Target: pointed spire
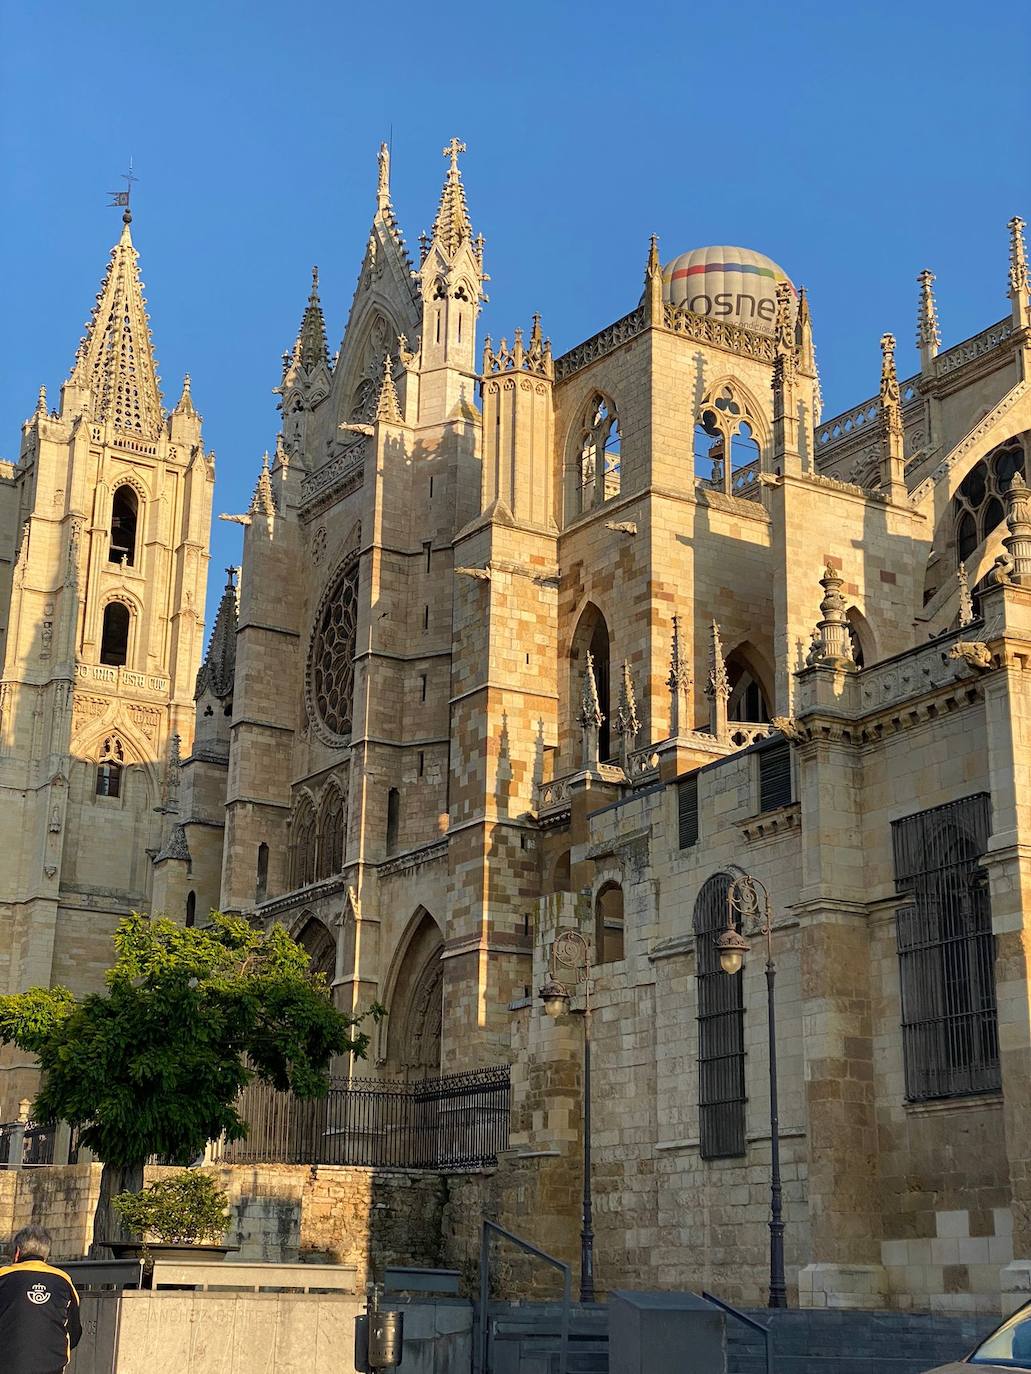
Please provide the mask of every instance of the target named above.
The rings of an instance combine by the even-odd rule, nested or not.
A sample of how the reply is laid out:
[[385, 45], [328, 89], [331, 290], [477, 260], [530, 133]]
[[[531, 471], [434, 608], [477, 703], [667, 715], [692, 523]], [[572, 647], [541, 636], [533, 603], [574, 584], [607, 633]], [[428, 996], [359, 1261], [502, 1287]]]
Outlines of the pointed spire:
[[403, 423], [398, 396], [392, 374], [392, 364], [390, 354], [385, 353], [383, 363], [383, 369], [374, 414], [377, 420], [396, 425]]
[[249, 515], [263, 515], [269, 520], [273, 519], [276, 513], [276, 504], [270, 476], [269, 455], [267, 451], [263, 455], [262, 466], [249, 508]]
[[687, 693], [690, 686], [690, 670], [683, 656], [680, 641], [680, 617], [675, 613], [672, 617], [672, 632], [670, 670], [666, 682], [670, 692], [670, 722], [669, 733], [671, 738], [678, 736], [682, 728], [681, 707], [686, 704]]
[[1009, 293], [1012, 306], [1014, 328], [1025, 328], [1031, 326], [1031, 304], [1029, 300], [1029, 275], [1026, 251], [1023, 234], [1026, 222], [1017, 215], [1009, 221], [1010, 242]]
[[621, 755], [624, 772], [629, 777], [630, 759], [640, 728], [640, 722], [632, 676], [628, 660], [623, 659], [620, 695], [614, 722], [614, 726], [621, 739]]
[[925, 374], [933, 370], [932, 363], [939, 350], [941, 340], [937, 310], [933, 291], [934, 275], [929, 269], [924, 269], [917, 278], [920, 288], [920, 296], [918, 313], [917, 343], [921, 360], [921, 371]]
[[959, 626], [967, 626], [975, 620], [975, 614], [967, 571], [962, 561], [957, 568], [956, 578], [958, 586], [959, 606]]
[[236, 582], [237, 568], [229, 567], [227, 571], [227, 582], [217, 611], [214, 625], [204, 660], [198, 673], [194, 695], [197, 700], [207, 689], [221, 701], [232, 693], [234, 683], [238, 610]]
[[192, 399], [190, 374], [187, 372], [184, 376], [182, 391], [173, 413], [177, 415], [193, 416], [197, 415]]
[[658, 250], [658, 235], [651, 234], [644, 278], [644, 301], [646, 319], [649, 323], [658, 324], [663, 320], [664, 308], [662, 268]]
[[41, 385], [38, 392], [35, 414], [41, 418], [45, 418], [47, 414], [47, 396], [45, 386]]
[[380, 146], [378, 158], [377, 207], [377, 213], [381, 214], [390, 207], [390, 152], [388, 144], [384, 142]]
[[588, 649], [582, 682], [580, 707], [578, 718], [582, 728], [583, 746], [583, 754], [582, 763], [585, 768], [596, 768], [600, 762], [599, 751], [599, 732], [605, 718], [601, 710], [595, 675], [593, 654]]
[[879, 400], [881, 429], [880, 486], [893, 504], [903, 504], [907, 495], [904, 476], [904, 433], [901, 412], [900, 390], [896, 372], [895, 355], [896, 339], [891, 333], [885, 333], [881, 339], [882, 363]]
[[719, 626], [715, 618], [711, 621], [710, 644], [710, 667], [705, 693], [710, 700], [710, 730], [717, 740], [724, 741], [728, 738], [727, 717], [727, 704], [730, 693], [730, 688]]
[[98, 422], [110, 422], [118, 430], [157, 439], [163, 423], [162, 403], [144, 298], [128, 221], [113, 251], [84, 336], [80, 342], [70, 380], [90, 392], [92, 418]]
[[312, 266], [312, 285], [302, 320], [293, 355], [304, 369], [311, 372], [321, 363], [328, 363], [328, 349], [325, 323], [319, 296], [319, 281], [318, 266]]
[[472, 239], [472, 230], [458, 163], [458, 155], [466, 150], [466, 145], [454, 137], [442, 152], [450, 161], [431, 238], [440, 245], [448, 257], [453, 256], [464, 241]]

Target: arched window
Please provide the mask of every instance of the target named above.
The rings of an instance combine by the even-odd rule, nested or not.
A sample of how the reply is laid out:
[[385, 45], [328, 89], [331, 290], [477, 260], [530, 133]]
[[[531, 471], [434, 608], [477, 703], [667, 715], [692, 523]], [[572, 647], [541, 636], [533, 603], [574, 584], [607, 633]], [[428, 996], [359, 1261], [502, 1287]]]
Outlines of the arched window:
[[330, 877], [340, 872], [343, 866], [345, 812], [343, 796], [336, 786], [331, 785], [321, 808], [318, 841], [318, 875], [320, 879]]
[[622, 959], [624, 955], [624, 908], [622, 887], [617, 882], [607, 882], [600, 888], [595, 901], [595, 940], [596, 962], [606, 963]]
[[596, 393], [589, 403], [582, 426], [579, 445], [580, 510], [585, 511], [619, 495], [621, 484], [621, 438], [618, 416], [613, 406], [600, 393]]
[[314, 881], [315, 871], [315, 815], [308, 796], [303, 796], [297, 806], [292, 825], [292, 854], [291, 871], [293, 888], [303, 887]]
[[195, 891], [191, 890], [188, 894], [186, 904], [185, 923], [186, 927], [192, 927], [195, 925], [196, 913], [196, 896]]
[[269, 846], [263, 842], [258, 845], [256, 869], [256, 902], [261, 903], [267, 898], [268, 879]]
[[728, 719], [733, 721], [766, 723], [770, 721], [769, 705], [763, 686], [745, 659], [736, 650], [727, 657], [726, 666], [731, 691], [728, 700]]
[[742, 402], [732, 387], [724, 385], [716, 396], [704, 405], [695, 428], [693, 449], [695, 478], [704, 485], [744, 499], [759, 500], [761, 453], [755, 434], [754, 421], [749, 418]]
[[564, 892], [571, 891], [571, 863], [570, 850], [566, 849], [557, 857], [552, 870], [552, 890], [556, 892]]
[[316, 613], [309, 653], [306, 681], [306, 692], [310, 711], [329, 742], [348, 736], [352, 727], [352, 719], [359, 566], [354, 558], [329, 587]]
[[102, 797], [117, 798], [121, 795], [122, 785], [122, 774], [124, 766], [124, 751], [121, 742], [115, 737], [110, 737], [105, 740], [100, 753], [97, 768], [95, 788], [95, 794]]
[[112, 601], [104, 608], [100, 660], [102, 664], [113, 666], [123, 666], [127, 663], [130, 623], [130, 610], [124, 602]]
[[138, 497], [134, 489], [128, 485], [122, 485], [115, 491], [112, 502], [111, 529], [109, 552], [109, 562], [131, 566], [135, 565], [138, 510]]
[[956, 563], [966, 563], [980, 546], [1004, 521], [1003, 495], [1018, 472], [1025, 477], [1025, 456], [1022, 442], [1014, 437], [996, 448], [967, 474], [953, 498], [952, 509], [955, 521]]
[[696, 900], [692, 919], [696, 943], [700, 1155], [706, 1159], [736, 1157], [745, 1154], [745, 1105], [743, 969], [730, 976], [721, 970], [715, 939], [727, 926], [727, 899], [731, 881], [727, 873], [719, 873], [706, 880]]
[[609, 759], [610, 749], [610, 692], [609, 688], [610, 670], [610, 641], [607, 626], [603, 619], [599, 618], [592, 635], [589, 647], [593, 658], [595, 676], [601, 713], [604, 718], [599, 731], [599, 756], [602, 761]]
[[388, 854], [395, 851], [398, 843], [400, 816], [400, 794], [397, 788], [390, 788], [387, 797], [386, 848]]

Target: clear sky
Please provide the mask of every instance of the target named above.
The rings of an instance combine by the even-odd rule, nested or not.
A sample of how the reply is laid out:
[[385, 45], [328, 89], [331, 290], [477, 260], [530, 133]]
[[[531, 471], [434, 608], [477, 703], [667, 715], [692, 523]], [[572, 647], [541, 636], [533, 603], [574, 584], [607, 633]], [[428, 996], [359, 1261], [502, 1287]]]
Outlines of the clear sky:
[[[319, 263], [331, 351], [341, 338], [373, 211], [377, 144], [392, 135], [394, 203], [411, 249], [432, 221], [446, 165], [440, 151], [454, 134], [469, 144], [461, 164], [475, 230], [485, 233], [490, 296], [480, 328], [498, 338], [539, 310], [558, 353], [633, 308], [639, 298], [649, 233], [659, 233], [662, 259], [713, 242], [764, 251], [809, 290], [827, 416], [876, 392], [881, 332], [897, 333], [901, 374], [915, 370], [916, 273], [934, 270], [945, 347], [1006, 315], [1007, 221], [1015, 212], [1030, 220], [1031, 7], [1021, 3], [894, 0], [709, 5], [526, 0], [505, 6], [416, 3], [310, 5], [228, 0], [55, 0], [47, 6], [0, 0], [0, 246], [3, 268], [0, 322], [0, 456], [17, 457], [20, 425], [43, 382], [55, 403], [121, 222], [104, 194], [135, 159], [134, 224], [167, 406], [189, 370], [207, 444], [218, 452], [215, 512], [243, 510], [278, 423], [272, 390], [302, 315], [312, 263]], [[239, 561], [240, 527], [215, 522], [211, 586], [217, 596], [225, 563]]]

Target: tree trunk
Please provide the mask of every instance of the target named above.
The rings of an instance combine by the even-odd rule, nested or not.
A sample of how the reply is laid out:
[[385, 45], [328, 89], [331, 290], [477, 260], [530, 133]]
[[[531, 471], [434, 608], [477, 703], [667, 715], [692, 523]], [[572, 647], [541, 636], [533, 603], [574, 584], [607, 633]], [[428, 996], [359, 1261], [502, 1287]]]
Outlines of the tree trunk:
[[105, 1162], [102, 1171], [99, 1198], [94, 1220], [93, 1240], [89, 1257], [96, 1259], [110, 1259], [112, 1254], [106, 1242], [133, 1239], [124, 1226], [120, 1215], [112, 1204], [112, 1200], [118, 1193], [141, 1191], [144, 1181], [144, 1162], [125, 1166], [116, 1166]]

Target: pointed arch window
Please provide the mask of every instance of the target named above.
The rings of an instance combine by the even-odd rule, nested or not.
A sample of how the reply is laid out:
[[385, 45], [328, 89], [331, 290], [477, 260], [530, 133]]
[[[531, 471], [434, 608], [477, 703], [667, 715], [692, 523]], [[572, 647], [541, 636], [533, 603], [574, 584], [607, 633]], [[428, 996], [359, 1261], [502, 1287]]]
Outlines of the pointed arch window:
[[341, 872], [343, 866], [345, 815], [344, 797], [336, 786], [331, 784], [321, 809], [317, 847], [318, 858], [317, 867], [317, 877], [321, 879], [333, 876]]
[[693, 924], [696, 945], [700, 1154], [703, 1159], [740, 1157], [745, 1154], [745, 1075], [743, 969], [730, 976], [721, 970], [715, 939], [727, 927], [727, 902], [731, 879], [727, 873], [717, 873], [707, 880], [694, 903]]
[[756, 435], [756, 426], [743, 401], [732, 386], [725, 385], [703, 406], [695, 427], [693, 450], [695, 478], [704, 486], [737, 496], [741, 499], [758, 500], [760, 490], [761, 450]]
[[266, 900], [268, 887], [269, 845], [262, 841], [258, 846], [256, 868], [256, 902], [260, 903]]
[[588, 405], [581, 428], [579, 447], [580, 510], [585, 511], [619, 495], [621, 487], [621, 435], [618, 415], [613, 403], [597, 392]]
[[112, 499], [111, 528], [108, 562], [133, 567], [136, 561], [136, 551], [139, 498], [131, 485], [124, 484], [117, 488]]
[[400, 794], [398, 788], [390, 788], [387, 797], [386, 842], [386, 850], [388, 854], [392, 853], [396, 850], [398, 843], [400, 820]]
[[104, 609], [102, 628], [100, 663], [111, 666], [124, 666], [128, 659], [129, 634], [131, 619], [129, 607], [122, 601], [111, 601]]
[[124, 762], [124, 750], [120, 740], [116, 737], [107, 737], [101, 749], [97, 766], [95, 786], [95, 795], [110, 798], [119, 798], [122, 793]]
[[1012, 438], [996, 448], [967, 474], [953, 499], [952, 510], [954, 522], [956, 563], [966, 563], [981, 545], [1004, 521], [1003, 495], [1017, 473], [1026, 478], [1024, 447], [1019, 438]]
[[315, 839], [316, 831], [314, 810], [308, 797], [304, 796], [297, 805], [292, 824], [291, 865], [292, 887], [296, 889], [307, 885], [314, 881], [315, 871]]
[[191, 928], [195, 926], [196, 916], [196, 893], [192, 889], [188, 894], [186, 903], [185, 918], [185, 923], [186, 927]]

